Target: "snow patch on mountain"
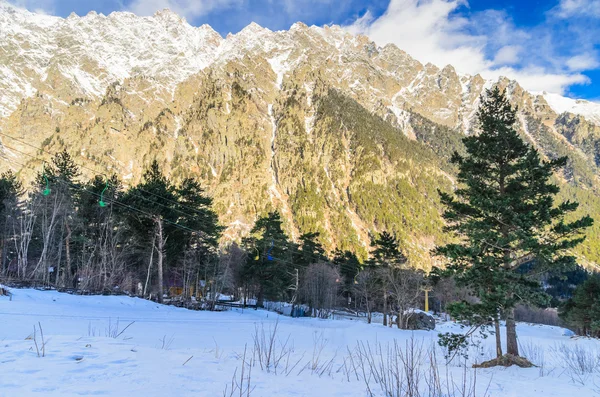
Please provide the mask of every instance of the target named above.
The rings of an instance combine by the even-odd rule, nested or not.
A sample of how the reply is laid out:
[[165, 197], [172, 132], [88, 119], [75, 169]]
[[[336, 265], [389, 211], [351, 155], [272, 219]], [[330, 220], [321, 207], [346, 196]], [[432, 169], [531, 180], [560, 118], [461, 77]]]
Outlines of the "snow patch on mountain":
[[[432, 65], [422, 65], [395, 46], [376, 47], [363, 36], [354, 36], [338, 26], [310, 27], [298, 22], [287, 31], [272, 31], [253, 22], [238, 33], [222, 37], [208, 25], [195, 27], [172, 11], [164, 10], [148, 17], [141, 17], [129, 12], [114, 12], [107, 16], [93, 11], [82, 17], [73, 14], [66, 18], [35, 14], [0, 0], [0, 57], [0, 118], [7, 116], [15, 110], [22, 99], [41, 93], [54, 95], [57, 101], [72, 101], [68, 95], [97, 98], [103, 95], [110, 84], [139, 76], [152, 79], [152, 85], [174, 95], [176, 86], [189, 77], [211, 66], [224, 67], [231, 59], [246, 63], [245, 58], [267, 61], [276, 76], [275, 83], [280, 90], [284, 79], [300, 67], [316, 62], [335, 71], [333, 76], [327, 76], [330, 82], [336, 79], [341, 87], [348, 87], [359, 102], [372, 110], [376, 102], [384, 98], [387, 105], [401, 109], [412, 109], [439, 122], [468, 131], [474, 116], [480, 84], [473, 88], [472, 83], [478, 76], [461, 75], [457, 81], [458, 91], [456, 99], [446, 91], [448, 86], [440, 87], [441, 78], [453, 80], [457, 75], [451, 67], [440, 70]], [[591, 122], [600, 124], [600, 104], [544, 93], [543, 97], [556, 113], [569, 112], [582, 115]], [[487, 80], [482, 88], [490, 88], [498, 80]], [[309, 131], [312, 120], [309, 114], [304, 124]], [[390, 93], [383, 80], [388, 81], [396, 91]]]
[[561, 114], [567, 112], [583, 116], [588, 121], [596, 124], [600, 124], [600, 103], [579, 99], [568, 98], [557, 94], [549, 93], [545, 92], [541, 94], [549, 105], [557, 114]]
[[274, 57], [268, 59], [270, 66], [277, 76], [276, 82], [277, 86], [281, 89], [285, 73], [289, 70], [289, 66], [286, 64], [286, 60], [287, 60], [291, 51], [287, 51]]

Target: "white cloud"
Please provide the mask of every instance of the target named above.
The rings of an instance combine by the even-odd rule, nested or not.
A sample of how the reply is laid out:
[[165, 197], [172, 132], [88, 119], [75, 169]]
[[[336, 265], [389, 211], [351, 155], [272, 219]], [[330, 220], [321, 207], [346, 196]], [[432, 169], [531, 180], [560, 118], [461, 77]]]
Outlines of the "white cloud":
[[599, 67], [600, 63], [597, 58], [598, 57], [591, 54], [583, 54], [581, 55], [577, 55], [570, 58], [566, 61], [568, 68], [573, 71], [580, 71], [591, 70]]
[[589, 77], [579, 73], [570, 74], [552, 73], [542, 68], [530, 67], [532, 68], [517, 69], [510, 67], [503, 67], [498, 69], [482, 71], [481, 74], [485, 79], [494, 79], [500, 76], [504, 76], [514, 80], [518, 81], [521, 86], [528, 90], [535, 92], [547, 91], [547, 92], [563, 94], [568, 87], [575, 84], [590, 84]]
[[523, 49], [517, 45], [509, 45], [501, 47], [496, 54], [494, 58], [493, 63], [497, 65], [506, 65], [518, 63], [519, 59], [519, 55]]
[[151, 15], [160, 10], [168, 9], [190, 20], [197, 17], [205, 15], [216, 9], [230, 7], [241, 0], [133, 0], [127, 7], [128, 10], [138, 15]]
[[558, 6], [554, 10], [556, 15], [561, 18], [568, 18], [574, 16], [583, 16], [600, 18], [600, 1], [596, 0], [561, 0]]
[[[589, 79], [581, 73], [599, 66], [595, 52], [586, 50], [586, 44], [581, 44], [576, 47], [569, 43], [566, 56], [564, 48], [559, 51], [556, 47], [566, 37], [559, 37], [547, 20], [539, 26], [523, 29], [516, 28], [509, 15], [503, 11], [489, 10], [473, 13], [468, 10], [468, 3], [463, 0], [391, 0], [387, 11], [376, 19], [368, 12], [347, 28], [350, 32], [366, 34], [379, 45], [393, 43], [423, 63], [430, 62], [440, 67], [451, 64], [461, 73], [474, 74], [478, 73], [487, 78], [496, 78], [504, 76], [517, 80], [524, 88], [534, 91], [545, 91], [563, 94], [573, 84], [589, 84]], [[582, 6], [600, 5], [600, 0], [589, 1], [579, 0], [563, 0], [562, 4], [570, 10], [578, 9]], [[578, 50], [577, 54], [569, 53]], [[566, 38], [574, 41], [573, 37]]]
[[457, 0], [392, 0], [386, 12], [375, 20], [369, 13], [348, 28], [352, 32], [365, 34], [380, 45], [393, 43], [414, 57], [423, 62], [430, 62], [437, 65], [452, 64], [458, 69], [466, 73], [476, 73], [490, 66], [490, 62], [482, 55], [485, 44], [485, 38], [463, 33], [464, 26], [469, 22], [465, 19], [451, 14], [464, 2]]
[[54, 0], [9, 0], [8, 3], [12, 4], [17, 7], [26, 9], [32, 12], [40, 14], [54, 14], [55, 12], [56, 5]]

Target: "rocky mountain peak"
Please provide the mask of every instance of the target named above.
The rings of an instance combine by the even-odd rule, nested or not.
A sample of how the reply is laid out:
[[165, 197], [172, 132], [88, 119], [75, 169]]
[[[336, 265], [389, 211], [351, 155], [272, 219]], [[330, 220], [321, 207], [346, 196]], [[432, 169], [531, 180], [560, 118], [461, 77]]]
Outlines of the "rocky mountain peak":
[[[76, 160], [119, 175], [126, 184], [136, 183], [149, 160], [157, 158], [174, 178], [198, 176], [214, 197], [217, 209], [230, 237], [249, 230], [254, 219], [265, 210], [279, 209], [292, 235], [307, 231], [321, 231], [328, 246], [365, 247], [370, 232], [395, 213], [416, 231], [409, 236], [411, 250], [426, 258], [435, 238], [430, 234], [436, 221], [435, 185], [454, 183], [450, 168], [444, 166], [449, 151], [456, 148], [464, 134], [476, 133], [476, 111], [484, 91], [496, 85], [508, 89], [511, 100], [519, 107], [519, 130], [548, 157], [571, 154], [578, 169], [565, 174], [564, 179], [595, 191], [600, 157], [600, 105], [546, 93], [530, 93], [511, 79], [484, 80], [481, 75], [460, 75], [453, 66], [424, 65], [393, 44], [379, 47], [366, 36], [355, 36], [338, 26], [310, 27], [298, 22], [288, 30], [272, 31], [254, 23], [224, 39], [208, 25], [194, 27], [167, 9], [147, 18], [124, 12], [62, 18], [39, 15], [0, 2], [0, 132], [9, 131], [51, 151], [66, 148], [79, 156]], [[0, 155], [27, 162], [16, 154], [0, 147]], [[37, 160], [30, 162], [24, 174], [34, 175]]]

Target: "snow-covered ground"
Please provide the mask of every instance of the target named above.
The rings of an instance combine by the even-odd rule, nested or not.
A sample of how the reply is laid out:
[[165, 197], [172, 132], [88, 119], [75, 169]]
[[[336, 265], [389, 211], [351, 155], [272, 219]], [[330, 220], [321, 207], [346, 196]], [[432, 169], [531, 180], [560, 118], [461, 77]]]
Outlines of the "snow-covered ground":
[[[12, 289], [12, 299], [0, 296], [0, 396], [73, 396], [77, 395], [154, 396], [229, 396], [234, 373], [239, 385], [242, 368], [246, 379], [250, 378], [251, 396], [369, 396], [365, 382], [351, 370], [350, 357], [359, 342], [363, 346], [388, 346], [396, 340], [401, 348], [411, 339], [426, 349], [436, 345], [437, 333], [459, 329], [454, 323], [440, 323], [434, 331], [403, 331], [357, 320], [293, 319], [265, 311], [245, 310], [222, 312], [199, 312], [161, 305], [135, 298], [107, 296], [76, 296], [50, 291]], [[476, 396], [591, 396], [600, 394], [600, 376], [597, 368], [593, 373], [576, 374], [567, 364], [567, 354], [598, 362], [600, 343], [596, 340], [572, 338], [566, 330], [555, 327], [519, 324], [518, 331], [523, 351], [541, 368], [497, 368], [476, 370]], [[276, 351], [288, 351], [275, 369], [262, 369], [257, 359], [250, 372], [241, 359], [247, 346], [246, 361], [251, 361], [254, 334], [267, 335], [277, 326]], [[438, 358], [443, 383], [450, 379], [457, 384], [462, 384], [463, 369], [457, 360], [446, 367], [441, 349]], [[44, 357], [38, 357], [32, 335], [39, 322], [42, 327], [46, 344]], [[494, 337], [483, 340], [480, 355], [471, 354], [471, 358], [480, 361], [492, 357]], [[375, 396], [384, 396], [372, 379], [370, 386]], [[36, 339], [41, 350], [41, 336], [38, 329]], [[466, 374], [472, 380], [474, 371], [469, 367]], [[422, 365], [426, 372], [429, 368], [424, 359]]]

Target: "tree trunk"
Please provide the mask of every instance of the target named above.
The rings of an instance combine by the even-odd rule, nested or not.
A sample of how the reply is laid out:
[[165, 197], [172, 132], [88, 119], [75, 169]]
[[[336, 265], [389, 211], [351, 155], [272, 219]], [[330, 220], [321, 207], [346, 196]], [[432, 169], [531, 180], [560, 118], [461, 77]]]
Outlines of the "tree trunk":
[[42, 226], [43, 245], [41, 254], [37, 264], [32, 273], [32, 275], [34, 278], [36, 274], [41, 266], [44, 274], [47, 274], [47, 254], [49, 249], [50, 241], [51, 236], [54, 231], [54, 228], [56, 223], [56, 219], [58, 215], [58, 209], [61, 203], [55, 198], [49, 223], [45, 223], [48, 221], [47, 216], [46, 209], [44, 209], [43, 216], [44, 220]]
[[496, 343], [496, 348], [497, 358], [499, 358], [503, 356], [501, 339], [500, 328], [500, 319], [498, 315], [494, 320], [495, 331]]
[[507, 353], [515, 356], [519, 356], [516, 328], [516, 324], [514, 316], [514, 308], [510, 308], [512, 309], [507, 310], [506, 323], [507, 349]]
[[257, 307], [261, 307], [262, 308], [264, 304], [264, 296], [262, 284], [260, 287], [259, 285], [259, 290], [257, 296], [257, 301], [256, 303]]
[[387, 291], [388, 290], [384, 289], [383, 296], [383, 325], [386, 326], [388, 325], [387, 312]]
[[155, 243], [156, 239], [154, 236], [152, 244], [152, 248], [148, 267], [147, 276], [143, 291], [143, 297], [146, 298], [147, 296], [147, 289], [150, 277], [151, 270], [153, 261], [153, 256], [155, 248]]
[[[65, 240], [65, 251], [66, 267], [65, 271], [69, 273], [67, 274], [72, 274], [71, 264], [70, 245], [70, 241], [72, 233], [69, 225], [67, 220], [65, 218], [65, 227], [67, 231], [67, 234]], [[77, 279], [77, 275], [73, 275], [76, 277]]]
[[157, 217], [158, 241], [158, 300], [159, 304], [163, 302], [163, 267], [164, 249], [164, 245], [165, 241], [163, 238], [163, 227], [162, 218]]
[[6, 263], [5, 247], [6, 241], [3, 237], [2, 240], [2, 244], [0, 248], [0, 260], [2, 263], [0, 275], [5, 275], [6, 271], [6, 266], [7, 268], [5, 261]]

